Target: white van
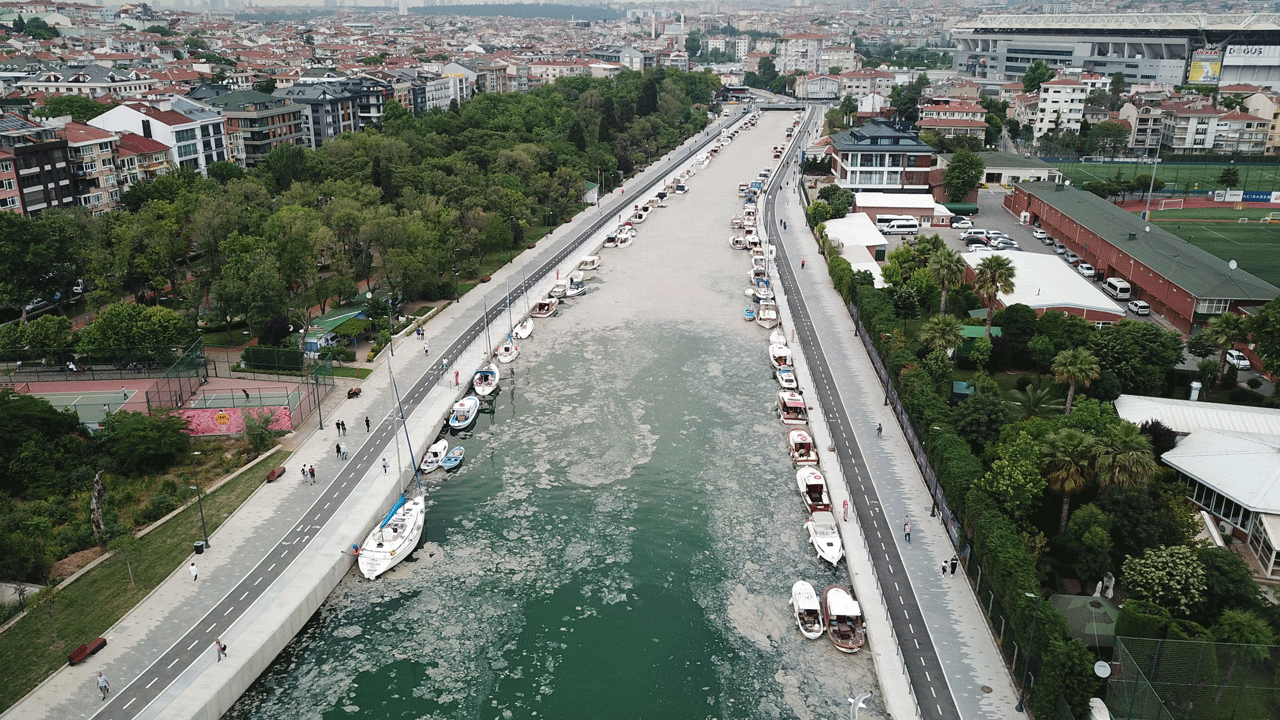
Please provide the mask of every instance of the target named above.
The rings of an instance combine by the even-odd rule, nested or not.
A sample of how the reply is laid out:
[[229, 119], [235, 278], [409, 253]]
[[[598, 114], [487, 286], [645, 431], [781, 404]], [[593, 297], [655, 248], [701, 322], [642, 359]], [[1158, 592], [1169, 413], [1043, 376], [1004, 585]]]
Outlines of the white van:
[[1106, 278], [1103, 284], [1103, 290], [1109, 295], [1115, 299], [1122, 300], [1128, 300], [1131, 296], [1131, 285], [1126, 281], [1117, 277]]
[[876, 222], [877, 228], [882, 234], [918, 234], [920, 227], [919, 222], [915, 217], [909, 216], [897, 216], [883, 215], [878, 217]]

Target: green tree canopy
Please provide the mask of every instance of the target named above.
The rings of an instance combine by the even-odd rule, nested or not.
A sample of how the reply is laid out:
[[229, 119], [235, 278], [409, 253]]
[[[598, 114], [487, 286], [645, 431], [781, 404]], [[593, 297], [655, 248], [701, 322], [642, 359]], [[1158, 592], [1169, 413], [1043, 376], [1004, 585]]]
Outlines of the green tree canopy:
[[1128, 557], [1123, 564], [1121, 580], [1129, 590], [1131, 597], [1152, 602], [1178, 616], [1186, 617], [1201, 603], [1206, 589], [1206, 574], [1203, 566], [1192, 548], [1179, 545], [1149, 549], [1140, 557]]
[[1046, 65], [1043, 60], [1037, 59], [1028, 68], [1022, 79], [1023, 86], [1026, 93], [1037, 92], [1043, 83], [1053, 79], [1055, 75], [1054, 71]]
[[964, 202], [971, 192], [977, 189], [982, 182], [985, 170], [985, 164], [978, 154], [967, 149], [962, 149], [955, 152], [943, 175], [943, 185], [950, 201], [954, 203]]

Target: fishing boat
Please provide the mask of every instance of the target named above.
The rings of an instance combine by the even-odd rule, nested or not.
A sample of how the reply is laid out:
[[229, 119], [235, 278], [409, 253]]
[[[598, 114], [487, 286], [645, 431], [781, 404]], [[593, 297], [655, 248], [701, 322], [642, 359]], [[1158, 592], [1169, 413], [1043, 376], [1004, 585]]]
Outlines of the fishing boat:
[[441, 461], [448, 451], [449, 447], [448, 440], [442, 438], [427, 448], [419, 467], [420, 471], [424, 473], [429, 473], [439, 467]]
[[745, 237], [741, 235], [732, 235], [729, 240], [731, 248], [741, 250], [746, 249], [747, 246]]
[[459, 431], [468, 429], [477, 419], [480, 403], [478, 398], [474, 396], [466, 396], [454, 404], [448, 422], [451, 429]]
[[811, 584], [805, 581], [797, 581], [793, 585], [790, 603], [793, 609], [799, 631], [808, 639], [818, 639], [824, 634], [824, 620], [820, 602], [815, 590]]
[[785, 345], [779, 344], [772, 344], [769, 348], [769, 357], [771, 364], [775, 369], [785, 367], [793, 367], [792, 351]]
[[600, 267], [601, 261], [600, 256], [592, 255], [588, 255], [580, 259], [578, 263], [578, 271], [583, 273], [583, 277], [591, 275]]
[[530, 316], [536, 318], [545, 318], [554, 314], [559, 303], [558, 299], [553, 297], [549, 297], [536, 302], [530, 311]]
[[793, 368], [785, 366], [775, 369], [775, 377], [783, 389], [787, 389], [794, 390], [798, 388], [798, 381]]
[[825, 589], [824, 623], [828, 637], [838, 650], [847, 653], [855, 653], [864, 645], [866, 640], [865, 623], [858, 603], [846, 587], [832, 585]]
[[568, 277], [566, 283], [564, 297], [567, 298], [582, 295], [586, 290], [584, 280], [584, 275], [582, 271], [573, 271]]
[[617, 248], [625, 248], [630, 246], [634, 239], [634, 233], [628, 233], [619, 236]]
[[533, 328], [532, 318], [526, 318], [514, 326], [511, 333], [512, 336], [517, 339], [526, 339], [532, 334]]
[[755, 318], [755, 309], [752, 307], [747, 307], [744, 311], [744, 321], [753, 321]]
[[619, 232], [615, 229], [607, 234], [603, 242], [603, 248], [614, 248], [618, 246], [619, 238]]
[[[816, 446], [811, 435], [804, 429], [793, 429], [788, 434], [788, 443], [793, 461], [798, 465], [816, 465], [819, 461]], [[820, 475], [816, 480], [823, 481]]]
[[820, 471], [813, 467], [802, 467], [796, 473], [797, 484], [806, 507], [810, 513], [831, 509], [831, 502], [825, 478]]
[[498, 388], [500, 377], [500, 370], [496, 363], [490, 362], [484, 367], [474, 373], [472, 381], [473, 389], [478, 396], [483, 397], [487, 397], [493, 394]]
[[440, 467], [446, 471], [450, 471], [456, 469], [462, 461], [465, 455], [465, 448], [461, 445], [457, 445], [440, 461]]
[[770, 329], [776, 326], [780, 320], [779, 311], [776, 303], [774, 300], [761, 297], [758, 306], [756, 319], [756, 323], [762, 327]]
[[784, 425], [807, 425], [807, 411], [803, 397], [795, 391], [781, 390], [778, 394], [778, 404], [780, 419]]
[[810, 516], [805, 525], [810, 541], [820, 558], [835, 566], [843, 556], [843, 546], [836, 523], [834, 515], [828, 511], [814, 511]]
[[421, 495], [410, 498], [403, 494], [391, 510], [366, 538], [363, 546], [358, 548], [358, 563], [361, 573], [368, 579], [373, 580], [397, 564], [412, 552], [420, 539], [425, 522], [425, 502]]
[[771, 332], [769, 340], [771, 345], [780, 345], [785, 346], [788, 344], [785, 332], [779, 326]]

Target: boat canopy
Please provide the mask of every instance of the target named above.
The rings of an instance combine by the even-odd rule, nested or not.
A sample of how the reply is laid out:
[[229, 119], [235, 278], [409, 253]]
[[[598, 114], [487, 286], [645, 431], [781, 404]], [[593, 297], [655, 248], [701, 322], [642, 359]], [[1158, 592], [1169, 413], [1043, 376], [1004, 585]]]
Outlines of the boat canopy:
[[379, 527], [384, 528], [388, 525], [394, 516], [405, 504], [407, 500], [406, 495], [402, 494], [385, 517]]
[[846, 592], [833, 592], [827, 594], [827, 601], [829, 614], [833, 617], [855, 618], [861, 615], [859, 604]]

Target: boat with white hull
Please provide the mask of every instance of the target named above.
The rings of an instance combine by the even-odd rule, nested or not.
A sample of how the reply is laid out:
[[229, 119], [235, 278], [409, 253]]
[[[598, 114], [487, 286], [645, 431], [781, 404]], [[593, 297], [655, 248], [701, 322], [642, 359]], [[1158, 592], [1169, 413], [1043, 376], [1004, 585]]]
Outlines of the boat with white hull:
[[508, 335], [506, 339], [500, 344], [495, 352], [495, 356], [499, 362], [504, 364], [512, 362], [519, 356], [519, 348], [512, 337], [512, 335]]
[[781, 422], [786, 425], [807, 425], [807, 410], [804, 399], [798, 392], [783, 390], [778, 392], [778, 406]]
[[771, 345], [775, 345], [788, 346], [786, 335], [779, 326], [771, 332], [769, 341]]
[[834, 515], [828, 511], [814, 511], [806, 522], [805, 527], [811, 543], [821, 559], [825, 560], [834, 566], [838, 564], [843, 556], [843, 546]]
[[372, 580], [389, 570], [410, 554], [416, 548], [425, 524], [425, 502], [421, 495], [410, 498], [402, 494], [398, 502], [368, 536], [358, 551], [358, 565], [362, 574], [368, 579]]
[[525, 339], [531, 336], [533, 329], [532, 318], [526, 318], [514, 326], [511, 333], [514, 338], [519, 339]]
[[762, 327], [769, 329], [773, 328], [779, 323], [780, 319], [779, 311], [776, 302], [771, 299], [766, 299], [762, 297], [759, 301], [757, 310], [756, 323]]
[[550, 316], [555, 313], [559, 303], [558, 299], [553, 297], [549, 297], [536, 302], [530, 312], [530, 316], [536, 318], [545, 318]]
[[820, 471], [813, 467], [801, 467], [796, 474], [797, 484], [803, 500], [810, 513], [831, 509], [831, 503], [824, 477]]
[[419, 466], [420, 473], [430, 473], [439, 467], [441, 461], [445, 456], [449, 449], [449, 444], [447, 439], [441, 439], [428, 447]]
[[785, 367], [793, 367], [793, 357], [791, 351], [786, 345], [780, 344], [772, 344], [769, 348], [769, 355], [770, 363], [775, 369]]
[[838, 650], [845, 653], [854, 653], [862, 648], [866, 641], [865, 622], [859, 604], [845, 587], [832, 585], [825, 589], [824, 623], [828, 637]]
[[491, 362], [484, 367], [474, 373], [472, 381], [473, 389], [478, 396], [483, 397], [487, 397], [491, 395], [498, 389], [500, 378], [500, 371], [497, 364]]
[[[817, 465], [819, 461], [815, 443], [807, 430], [797, 428], [792, 430], [788, 434], [788, 443], [793, 461], [796, 465]], [[821, 475], [816, 478], [818, 482], [823, 482]], [[797, 478], [801, 477], [798, 472]]]
[[824, 622], [821, 605], [815, 590], [811, 584], [805, 581], [797, 581], [793, 585], [790, 603], [792, 607], [799, 630], [807, 639], [817, 639], [823, 636], [824, 630]]
[[448, 422], [450, 428], [456, 431], [466, 430], [474, 424], [479, 414], [479, 399], [474, 396], [466, 396], [454, 404]]
[[601, 257], [594, 255], [588, 255], [580, 259], [578, 265], [577, 270], [582, 273], [584, 277], [588, 277], [594, 275], [595, 271], [599, 269], [601, 262]]
[[794, 369], [788, 366], [775, 369], [775, 376], [780, 386], [784, 389], [794, 390], [798, 389], [798, 381]]

